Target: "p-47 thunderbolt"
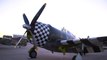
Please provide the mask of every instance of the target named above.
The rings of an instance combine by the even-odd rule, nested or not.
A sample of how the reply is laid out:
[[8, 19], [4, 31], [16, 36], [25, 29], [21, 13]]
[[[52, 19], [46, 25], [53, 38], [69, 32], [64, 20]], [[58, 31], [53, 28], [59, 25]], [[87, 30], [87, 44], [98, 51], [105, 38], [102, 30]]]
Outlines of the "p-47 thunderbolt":
[[[46, 5], [46, 2], [40, 9], [34, 17], [32, 21], [31, 22], [30, 24], [27, 17], [24, 13], [23, 16], [25, 24], [23, 26], [24, 29], [25, 27], [26, 31], [24, 34], [24, 36], [27, 32], [27, 37], [31, 44], [33, 44], [33, 46], [30, 50], [29, 52], [29, 56], [32, 58], [36, 58], [37, 56], [37, 47], [40, 47], [48, 50], [54, 52], [60, 52], [64, 54], [67, 53], [75, 53], [78, 54], [71, 59], [73, 60], [82, 60], [82, 55], [85, 55], [87, 53], [91, 53], [102, 52], [104, 50], [103, 46], [106, 45], [107, 38], [106, 36], [102, 37], [89, 38], [88, 36], [88, 38], [84, 38], [76, 39], [74, 35], [73, 35], [68, 31], [63, 30], [65, 29], [59, 30], [53, 27], [49, 24], [45, 24], [41, 22], [38, 22], [37, 20], [41, 14], [44, 9]], [[16, 46], [22, 41], [20, 40], [24, 37], [22, 37], [16, 45]]]

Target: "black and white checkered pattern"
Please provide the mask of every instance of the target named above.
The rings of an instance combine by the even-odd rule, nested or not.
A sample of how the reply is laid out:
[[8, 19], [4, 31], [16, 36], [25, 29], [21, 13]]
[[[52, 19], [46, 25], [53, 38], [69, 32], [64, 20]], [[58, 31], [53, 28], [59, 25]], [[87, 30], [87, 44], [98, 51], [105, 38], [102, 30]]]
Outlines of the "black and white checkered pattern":
[[46, 43], [48, 39], [49, 32], [49, 28], [48, 25], [44, 24], [40, 22], [36, 22], [35, 25], [34, 33], [36, 42], [39, 47], [43, 47]]

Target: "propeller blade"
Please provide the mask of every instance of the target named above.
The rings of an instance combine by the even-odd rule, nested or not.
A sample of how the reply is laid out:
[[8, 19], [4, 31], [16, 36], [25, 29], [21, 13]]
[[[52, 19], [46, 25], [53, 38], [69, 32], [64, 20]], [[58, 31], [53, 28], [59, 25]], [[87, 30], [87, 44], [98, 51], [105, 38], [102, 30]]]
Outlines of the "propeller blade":
[[[30, 36], [26, 36], [29, 38], [33, 37], [32, 38], [32, 39], [35, 49], [36, 47], [36, 45], [35, 38], [31, 30], [30, 31], [31, 27], [35, 26], [35, 24], [37, 20], [41, 14], [44, 9], [46, 5], [46, 3], [42, 5], [44, 6], [42, 6], [34, 17], [30, 25], [29, 26], [29, 22], [27, 17], [24, 13], [23, 16], [25, 24], [25, 25], [22, 26], [28, 30], [24, 33], [24, 34], [20, 39], [16, 45], [15, 47], [17, 47], [19, 43], [20, 43], [26, 32], [29, 34], [27, 35], [32, 35]], [[30, 32], [28, 32], [28, 31], [29, 31]]]
[[29, 25], [29, 22], [27, 17], [24, 13], [23, 16], [23, 17], [25, 24]]
[[27, 31], [26, 31], [16, 44], [15, 47], [16, 48], [19, 44], [23, 38]]
[[46, 5], [46, 2], [40, 9], [37, 13], [33, 19], [31, 23], [31, 26], [35, 26], [34, 25], [41, 14], [44, 9]]

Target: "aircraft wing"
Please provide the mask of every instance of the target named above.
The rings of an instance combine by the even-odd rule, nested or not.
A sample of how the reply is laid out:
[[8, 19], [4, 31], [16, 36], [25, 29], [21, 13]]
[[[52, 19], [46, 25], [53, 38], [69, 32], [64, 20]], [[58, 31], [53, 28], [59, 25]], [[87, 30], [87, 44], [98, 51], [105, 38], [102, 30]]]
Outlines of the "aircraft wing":
[[107, 37], [105, 35], [104, 37], [100, 37], [88, 38], [76, 39], [74, 39], [62, 40], [61, 41], [62, 44], [74, 44], [75, 42], [75, 45], [78, 41], [80, 44], [80, 42], [85, 45], [88, 46], [92, 46], [97, 45], [98, 46], [102, 44], [105, 46], [107, 45]]
[[104, 46], [107, 46], [107, 36], [102, 36], [104, 37], [97, 37], [98, 41], [102, 42]]
[[[90, 53], [96, 52], [100, 52], [104, 50], [104, 46], [107, 46], [107, 36], [102, 36], [104, 37], [99, 37], [89, 38], [85, 38], [73, 40], [60, 40], [60, 42], [62, 45], [66, 45], [74, 47], [78, 49], [81, 49], [82, 50], [86, 53], [92, 52]], [[79, 47], [80, 48], [78, 48], [78, 47]]]

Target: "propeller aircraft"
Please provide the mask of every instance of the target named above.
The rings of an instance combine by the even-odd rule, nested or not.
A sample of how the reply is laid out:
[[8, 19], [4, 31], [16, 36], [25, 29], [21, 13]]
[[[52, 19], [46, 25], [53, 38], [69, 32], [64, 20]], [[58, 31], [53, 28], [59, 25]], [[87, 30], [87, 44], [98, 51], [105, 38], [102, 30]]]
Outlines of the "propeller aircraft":
[[[67, 53], [75, 53], [78, 55], [76, 55], [71, 59], [74, 60], [82, 60], [82, 56], [86, 54], [87, 53], [93, 53], [100, 52], [104, 51], [104, 50], [103, 46], [106, 45], [107, 38], [106, 36], [100, 37], [91, 38], [87, 37], [89, 38], [84, 38], [76, 39], [75, 36], [74, 36], [68, 31], [63, 30], [65, 29], [59, 30], [48, 24], [43, 24], [45, 23], [39, 22], [37, 21], [39, 17], [44, 9], [46, 5], [46, 3], [43, 4], [43, 5], [34, 17], [31, 23], [32, 24], [30, 24], [28, 19], [26, 15], [25, 14], [24, 12], [23, 16], [25, 24], [24, 23], [23, 28], [27, 29], [26, 30], [23, 36], [26, 34], [28, 39], [33, 46], [29, 51], [29, 57], [34, 58], [38, 57], [37, 56], [37, 49], [38, 51], [37, 47], [40, 47], [48, 50], [52, 52], [52, 53], [55, 52], [60, 52], [64, 54]], [[23, 37], [22, 37], [16, 45], [17, 46], [21, 41]]]

